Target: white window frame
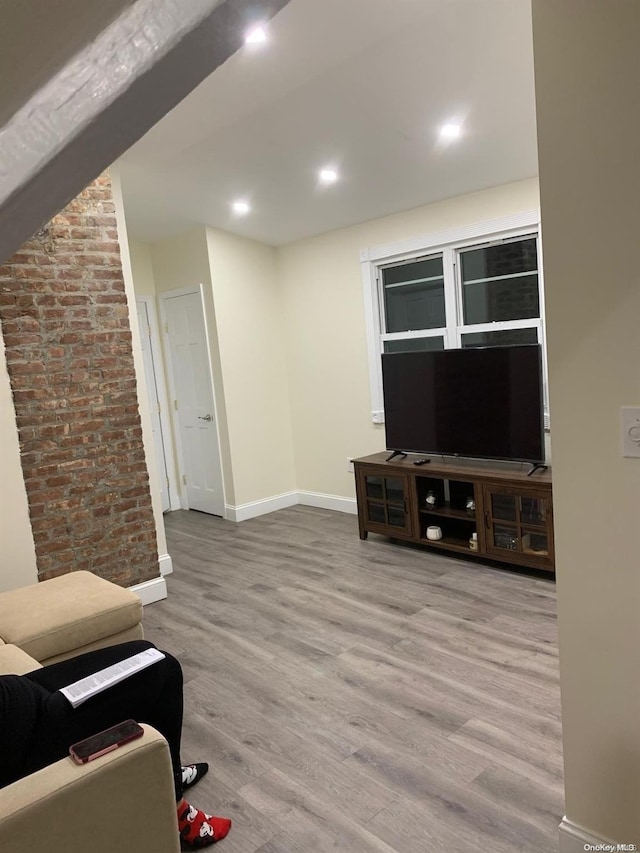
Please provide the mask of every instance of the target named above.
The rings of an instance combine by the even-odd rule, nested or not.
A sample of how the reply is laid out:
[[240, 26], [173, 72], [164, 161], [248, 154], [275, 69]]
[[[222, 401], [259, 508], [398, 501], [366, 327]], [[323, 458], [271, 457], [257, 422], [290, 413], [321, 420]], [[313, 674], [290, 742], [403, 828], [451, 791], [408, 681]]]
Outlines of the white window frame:
[[[540, 211], [533, 209], [516, 214], [427, 235], [404, 241], [361, 250], [360, 255], [365, 313], [371, 400], [371, 419], [373, 423], [384, 423], [384, 416], [381, 359], [384, 340], [444, 336], [445, 349], [460, 348], [463, 331], [498, 331], [502, 329], [537, 328], [543, 354], [543, 376], [545, 391], [545, 426], [548, 427], [547, 396], [546, 338], [544, 324], [544, 294], [541, 246]], [[462, 292], [458, 259], [460, 251], [495, 241], [522, 238], [536, 235], [538, 251], [538, 283], [540, 314], [538, 319], [518, 320], [466, 326], [462, 324]], [[441, 253], [443, 262], [446, 324], [445, 328], [396, 333], [384, 333], [382, 283], [381, 268]]]

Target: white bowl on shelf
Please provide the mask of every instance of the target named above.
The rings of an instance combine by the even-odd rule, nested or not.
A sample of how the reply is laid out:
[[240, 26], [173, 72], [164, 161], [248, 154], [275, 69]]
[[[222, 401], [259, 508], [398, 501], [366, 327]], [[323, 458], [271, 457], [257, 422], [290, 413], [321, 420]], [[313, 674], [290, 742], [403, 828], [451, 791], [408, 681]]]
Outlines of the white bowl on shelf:
[[426, 538], [430, 540], [442, 540], [442, 529], [438, 526], [428, 526], [426, 532]]

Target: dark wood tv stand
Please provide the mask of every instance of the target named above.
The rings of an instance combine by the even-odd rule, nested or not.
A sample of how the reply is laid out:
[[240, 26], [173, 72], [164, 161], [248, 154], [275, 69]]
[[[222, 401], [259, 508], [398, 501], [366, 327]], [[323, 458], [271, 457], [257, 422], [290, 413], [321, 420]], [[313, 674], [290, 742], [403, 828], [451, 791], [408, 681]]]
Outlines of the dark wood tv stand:
[[[521, 566], [554, 573], [553, 516], [551, 474], [549, 470], [537, 471], [531, 476], [526, 476], [530, 467], [517, 464], [463, 461], [431, 456], [428, 464], [414, 465], [423, 455], [413, 454], [387, 462], [387, 451], [354, 460], [360, 538], [365, 540], [370, 531], [454, 554], [464, 554], [473, 558], [501, 561], [516, 567]], [[427, 527], [440, 527], [443, 538], [436, 540], [427, 538]], [[471, 535], [477, 532], [477, 551], [470, 545]]]

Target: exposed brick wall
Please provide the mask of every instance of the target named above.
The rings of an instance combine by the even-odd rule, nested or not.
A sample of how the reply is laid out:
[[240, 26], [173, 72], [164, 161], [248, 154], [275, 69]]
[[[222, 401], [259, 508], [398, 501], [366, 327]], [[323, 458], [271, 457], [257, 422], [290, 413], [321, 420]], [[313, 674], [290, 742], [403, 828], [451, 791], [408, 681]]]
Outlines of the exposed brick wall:
[[125, 295], [110, 180], [103, 174], [0, 269], [0, 315], [19, 434], [22, 461], [40, 580], [83, 568], [126, 586], [158, 576], [155, 530], [140, 423], [127, 303]]

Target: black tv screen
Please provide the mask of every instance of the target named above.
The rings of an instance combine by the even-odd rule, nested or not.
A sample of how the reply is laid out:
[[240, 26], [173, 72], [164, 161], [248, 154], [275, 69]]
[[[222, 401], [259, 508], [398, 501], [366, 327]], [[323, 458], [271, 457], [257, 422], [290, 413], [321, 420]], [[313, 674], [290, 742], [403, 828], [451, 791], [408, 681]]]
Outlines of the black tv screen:
[[542, 362], [540, 345], [514, 346], [387, 353], [382, 355], [383, 382], [387, 449], [399, 451], [533, 462], [544, 462]]

